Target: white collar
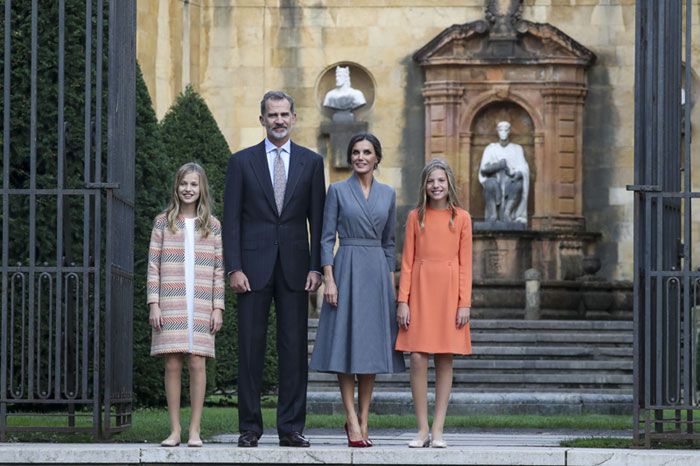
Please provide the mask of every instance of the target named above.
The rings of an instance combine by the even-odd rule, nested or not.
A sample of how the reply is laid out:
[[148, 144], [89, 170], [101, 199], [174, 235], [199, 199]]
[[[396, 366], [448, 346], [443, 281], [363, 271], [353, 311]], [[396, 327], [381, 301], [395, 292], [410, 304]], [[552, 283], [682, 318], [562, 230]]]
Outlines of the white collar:
[[[275, 151], [277, 150], [277, 146], [275, 145], [266, 137], [264, 141], [265, 145], [265, 151], [266, 153], [270, 153], [271, 151]], [[281, 147], [282, 152], [286, 152], [287, 154], [291, 154], [291, 141], [289, 138]]]

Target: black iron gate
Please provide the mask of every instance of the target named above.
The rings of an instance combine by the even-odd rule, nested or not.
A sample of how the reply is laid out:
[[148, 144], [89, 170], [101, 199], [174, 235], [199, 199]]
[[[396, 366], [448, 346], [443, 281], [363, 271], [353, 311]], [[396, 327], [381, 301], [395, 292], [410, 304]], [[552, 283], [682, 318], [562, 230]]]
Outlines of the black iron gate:
[[691, 72], [692, 16], [690, 0], [637, 0], [636, 17], [635, 137], [635, 184], [627, 188], [635, 191], [635, 279], [634, 288], [635, 352], [634, 397], [634, 435], [636, 443], [650, 446], [654, 440], [700, 440], [700, 431], [694, 416], [700, 408], [697, 401], [696, 360], [696, 334], [694, 310], [700, 296], [700, 271], [693, 269], [692, 252], [692, 202], [700, 197], [700, 192], [693, 192], [690, 109], [693, 104], [692, 76]]
[[[0, 352], [0, 442], [11, 431], [89, 432], [97, 439], [130, 426], [132, 405], [132, 334], [135, 78], [135, 0], [99, 0], [40, 2], [36, 0], [3, 0], [2, 150], [2, 256], [0, 265], [2, 301]], [[30, 58], [25, 80], [17, 77], [15, 68], [22, 65], [22, 53]], [[80, 64], [72, 62], [78, 49]]]

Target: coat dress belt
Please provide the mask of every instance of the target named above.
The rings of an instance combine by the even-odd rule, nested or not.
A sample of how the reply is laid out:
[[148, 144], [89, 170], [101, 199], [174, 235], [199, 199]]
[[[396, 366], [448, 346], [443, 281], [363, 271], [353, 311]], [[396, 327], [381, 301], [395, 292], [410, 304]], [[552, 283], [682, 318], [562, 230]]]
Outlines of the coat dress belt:
[[381, 240], [374, 239], [360, 238], [340, 238], [340, 247], [347, 246], [355, 246], [376, 247], [382, 247]]
[[413, 261], [417, 263], [434, 262], [447, 263], [448, 266], [455, 264], [459, 265], [459, 256], [455, 256], [451, 258], [424, 258], [416, 257]]

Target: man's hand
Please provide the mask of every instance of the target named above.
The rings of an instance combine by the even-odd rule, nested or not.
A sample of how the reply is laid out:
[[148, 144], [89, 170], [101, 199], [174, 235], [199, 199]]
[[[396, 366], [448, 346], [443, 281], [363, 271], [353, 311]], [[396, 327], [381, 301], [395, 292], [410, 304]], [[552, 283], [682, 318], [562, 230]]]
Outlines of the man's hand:
[[229, 282], [230, 286], [235, 292], [239, 293], [243, 293], [251, 291], [250, 285], [247, 276], [241, 271], [236, 271], [231, 273], [229, 277]]
[[312, 271], [308, 273], [305, 288], [306, 292], [314, 292], [320, 287], [321, 283], [321, 277], [319, 273]]
[[210, 322], [210, 333], [213, 335], [217, 333], [221, 328], [223, 323], [222, 310], [217, 308], [213, 310], [211, 315]]

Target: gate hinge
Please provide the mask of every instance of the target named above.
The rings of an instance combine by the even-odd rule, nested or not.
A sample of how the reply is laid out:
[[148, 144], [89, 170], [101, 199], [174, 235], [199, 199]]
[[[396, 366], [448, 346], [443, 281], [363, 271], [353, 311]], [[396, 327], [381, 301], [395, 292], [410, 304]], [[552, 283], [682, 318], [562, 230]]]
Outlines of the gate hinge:
[[626, 185], [626, 190], [628, 191], [643, 192], [661, 192], [662, 190], [661, 186], [657, 185]]

